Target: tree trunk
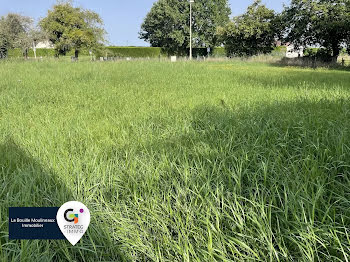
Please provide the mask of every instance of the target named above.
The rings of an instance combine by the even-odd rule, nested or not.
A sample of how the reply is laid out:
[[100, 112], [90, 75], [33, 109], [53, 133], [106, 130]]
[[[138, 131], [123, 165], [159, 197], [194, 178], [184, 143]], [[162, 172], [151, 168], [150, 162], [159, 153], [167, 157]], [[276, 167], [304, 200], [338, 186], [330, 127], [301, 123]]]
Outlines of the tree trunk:
[[332, 43], [332, 63], [337, 63], [338, 57], [340, 53], [340, 50], [338, 44], [334, 43], [333, 45]]
[[75, 49], [75, 59], [77, 62], [79, 54], [79, 50], [77, 49]]
[[28, 58], [28, 48], [25, 48], [24, 52], [24, 56], [27, 61]]

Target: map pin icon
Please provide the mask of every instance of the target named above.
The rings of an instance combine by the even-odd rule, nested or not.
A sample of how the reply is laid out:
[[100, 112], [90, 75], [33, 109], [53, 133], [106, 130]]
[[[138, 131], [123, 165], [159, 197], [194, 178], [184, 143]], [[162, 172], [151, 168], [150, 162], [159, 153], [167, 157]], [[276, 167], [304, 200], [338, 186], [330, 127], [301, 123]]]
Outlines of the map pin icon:
[[79, 241], [86, 231], [89, 225], [90, 221], [90, 213], [87, 207], [83, 204], [79, 202], [75, 201], [71, 201], [62, 205], [59, 209], [56, 216], [56, 220], [59, 227], [62, 233], [73, 246]]

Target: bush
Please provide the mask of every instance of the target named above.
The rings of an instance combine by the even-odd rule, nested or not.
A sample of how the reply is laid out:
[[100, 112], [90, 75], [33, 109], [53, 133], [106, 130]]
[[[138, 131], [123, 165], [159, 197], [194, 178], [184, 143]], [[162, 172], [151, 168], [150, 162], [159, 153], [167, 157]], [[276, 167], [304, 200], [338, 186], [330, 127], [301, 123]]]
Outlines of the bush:
[[307, 48], [305, 49], [304, 50], [304, 56], [307, 57], [316, 57], [317, 52], [319, 48]]
[[348, 54], [348, 52], [346, 48], [343, 48], [340, 53], [340, 55], [344, 56]]
[[221, 47], [218, 47], [214, 48], [211, 55], [214, 57], [226, 57], [226, 53], [225, 48]]
[[328, 62], [332, 62], [332, 51], [324, 48], [308, 48], [304, 50], [304, 56], [309, 58], [313, 58], [318, 61], [328, 63]]
[[284, 57], [286, 54], [287, 49], [286, 46], [276, 46], [272, 52], [271, 51], [271, 56], [278, 57]]

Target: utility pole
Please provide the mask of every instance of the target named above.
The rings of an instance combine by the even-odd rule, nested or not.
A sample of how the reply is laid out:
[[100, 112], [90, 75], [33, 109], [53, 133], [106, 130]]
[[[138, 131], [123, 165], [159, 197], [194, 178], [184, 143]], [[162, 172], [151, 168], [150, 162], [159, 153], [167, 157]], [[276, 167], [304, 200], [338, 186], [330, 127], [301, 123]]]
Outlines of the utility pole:
[[194, 3], [194, 0], [189, 0], [190, 6], [190, 52], [189, 59], [192, 60], [192, 3]]

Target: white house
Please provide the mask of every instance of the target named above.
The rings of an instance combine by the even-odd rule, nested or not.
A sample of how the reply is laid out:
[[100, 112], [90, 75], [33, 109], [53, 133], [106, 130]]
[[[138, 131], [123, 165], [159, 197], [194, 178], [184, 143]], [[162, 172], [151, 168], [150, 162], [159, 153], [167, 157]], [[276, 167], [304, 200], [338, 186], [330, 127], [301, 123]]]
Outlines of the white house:
[[288, 44], [287, 46], [286, 57], [289, 58], [294, 58], [303, 57], [304, 55], [304, 49], [303, 47], [299, 47], [298, 49], [295, 49], [295, 46], [292, 44]]
[[52, 49], [54, 48], [54, 46], [49, 40], [45, 40], [45, 41], [38, 42], [35, 47], [37, 50], [37, 48]]

